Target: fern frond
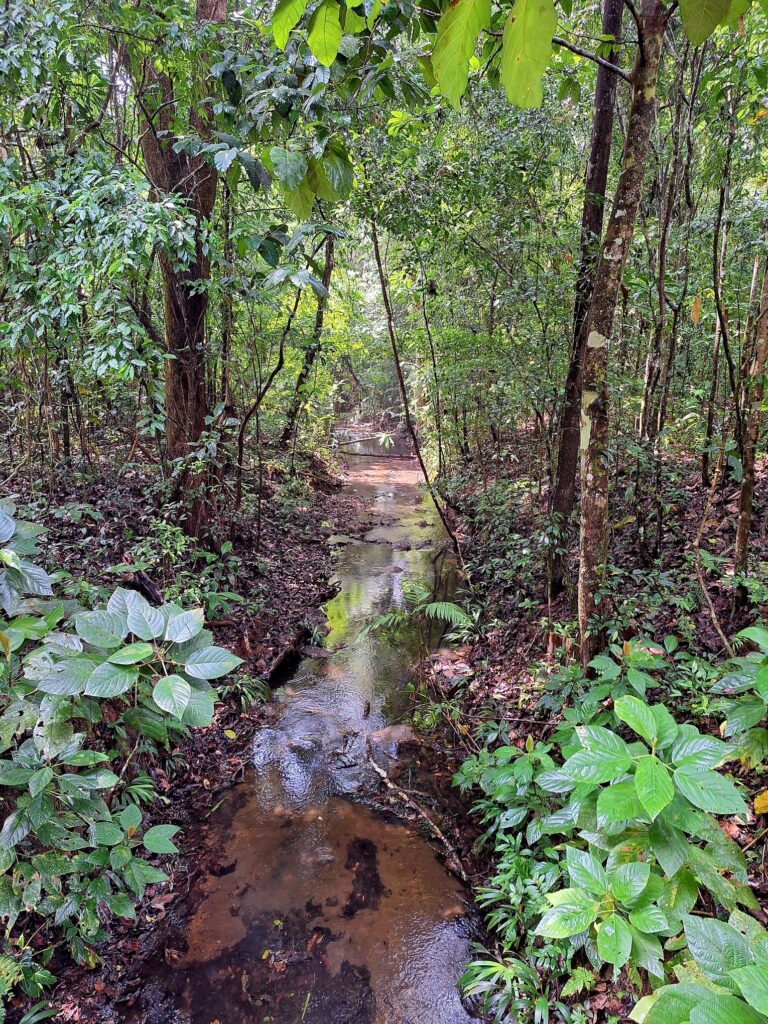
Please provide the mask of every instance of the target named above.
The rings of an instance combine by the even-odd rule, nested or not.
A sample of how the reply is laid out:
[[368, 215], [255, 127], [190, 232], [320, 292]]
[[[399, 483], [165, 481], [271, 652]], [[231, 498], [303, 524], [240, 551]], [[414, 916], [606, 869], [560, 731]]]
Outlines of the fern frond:
[[469, 615], [455, 603], [442, 601], [443, 602], [433, 602], [425, 606], [423, 610], [425, 615], [430, 619], [443, 621], [455, 626], [468, 626], [473, 623]]

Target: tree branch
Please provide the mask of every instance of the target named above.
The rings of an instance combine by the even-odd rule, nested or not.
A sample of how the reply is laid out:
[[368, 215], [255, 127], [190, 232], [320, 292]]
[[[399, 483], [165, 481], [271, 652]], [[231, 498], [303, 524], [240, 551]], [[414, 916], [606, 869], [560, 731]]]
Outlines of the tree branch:
[[619, 67], [604, 59], [560, 37], [553, 37], [551, 42], [555, 45], [567, 49], [576, 54], [590, 60], [603, 67], [620, 77], [627, 82], [631, 84], [631, 79], [629, 74]]

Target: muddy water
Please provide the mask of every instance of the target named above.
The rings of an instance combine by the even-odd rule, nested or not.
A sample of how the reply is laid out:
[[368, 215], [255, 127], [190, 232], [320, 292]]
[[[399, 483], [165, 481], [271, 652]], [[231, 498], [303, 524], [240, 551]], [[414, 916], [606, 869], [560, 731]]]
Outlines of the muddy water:
[[372, 749], [380, 764], [392, 766], [397, 731], [385, 728], [408, 710], [406, 688], [418, 647], [413, 631], [360, 633], [376, 614], [404, 606], [403, 582], [409, 577], [437, 587], [442, 579], [436, 555], [444, 540], [435, 510], [422, 490], [413, 460], [351, 455], [347, 486], [363, 499], [377, 525], [360, 542], [344, 537], [330, 539], [337, 550], [338, 595], [327, 605], [329, 657], [306, 660], [279, 694], [278, 725], [255, 736], [252, 775], [234, 791], [219, 812], [222, 873], [206, 880], [203, 898], [191, 920], [175, 969], [161, 971], [146, 990], [138, 1021], [176, 1021], [180, 1024], [229, 1024], [257, 1022], [321, 1024], [465, 1024], [471, 1020], [460, 1001], [455, 984], [468, 957], [469, 931], [464, 890], [418, 833], [395, 820], [387, 820], [351, 798], [376, 781], [367, 759]]

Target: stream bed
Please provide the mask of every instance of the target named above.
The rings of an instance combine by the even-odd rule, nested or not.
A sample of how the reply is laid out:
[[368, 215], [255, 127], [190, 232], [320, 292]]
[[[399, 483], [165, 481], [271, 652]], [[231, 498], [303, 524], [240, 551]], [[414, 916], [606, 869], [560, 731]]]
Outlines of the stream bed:
[[325, 607], [329, 627], [324, 656], [306, 659], [276, 695], [279, 711], [274, 725], [255, 734], [251, 770], [214, 815], [223, 869], [204, 881], [202, 896], [187, 924], [184, 948], [148, 980], [130, 1021], [151, 1024], [467, 1024], [473, 1019], [462, 1005], [456, 985], [468, 958], [472, 927], [467, 892], [418, 831], [359, 802], [379, 782], [369, 763], [370, 752], [385, 767], [393, 764], [398, 742], [409, 730], [397, 725], [408, 712], [408, 684], [419, 649], [416, 634], [407, 624], [393, 633], [363, 629], [376, 615], [404, 607], [404, 580], [417, 580], [432, 588], [449, 580], [451, 568], [440, 555], [445, 539], [435, 508], [421, 486], [415, 460], [384, 455], [374, 442], [365, 442], [350, 454], [347, 488], [361, 498], [376, 526], [361, 539], [331, 537], [336, 553], [339, 592]]

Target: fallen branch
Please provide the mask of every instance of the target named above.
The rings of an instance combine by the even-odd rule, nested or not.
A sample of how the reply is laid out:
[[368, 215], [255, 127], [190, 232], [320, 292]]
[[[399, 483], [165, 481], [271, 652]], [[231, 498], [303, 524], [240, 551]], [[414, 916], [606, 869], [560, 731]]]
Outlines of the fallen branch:
[[385, 770], [380, 767], [373, 758], [369, 738], [367, 744], [368, 761], [376, 773], [382, 780], [390, 791], [396, 795], [413, 810], [414, 810], [425, 823], [433, 835], [443, 846], [446, 852], [446, 863], [451, 870], [460, 877], [465, 884], [470, 885], [470, 880], [462, 864], [455, 848], [423, 808], [404, 791], [391, 780]]

